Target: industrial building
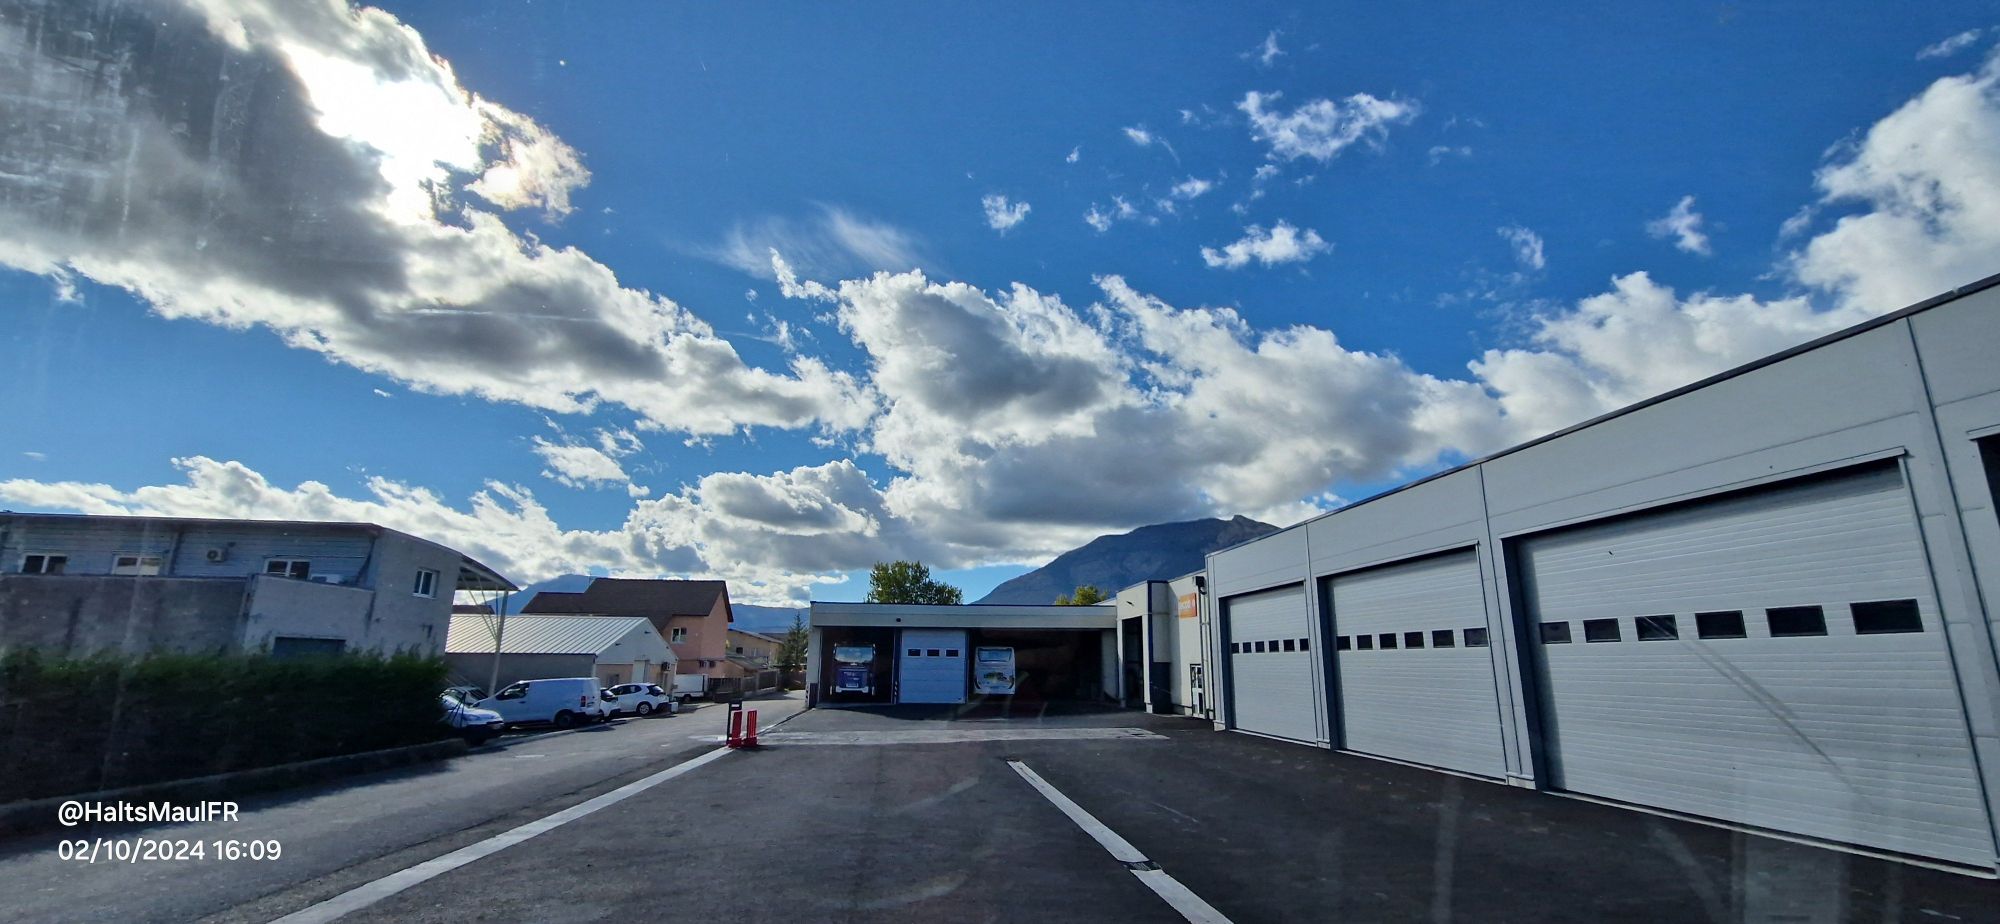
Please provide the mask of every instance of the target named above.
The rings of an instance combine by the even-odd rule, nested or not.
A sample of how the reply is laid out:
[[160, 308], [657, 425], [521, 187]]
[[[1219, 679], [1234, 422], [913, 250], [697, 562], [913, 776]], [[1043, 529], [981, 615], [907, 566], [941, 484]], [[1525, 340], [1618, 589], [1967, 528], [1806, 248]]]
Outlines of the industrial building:
[[[1210, 555], [1192, 619], [1200, 653], [1166, 651], [1170, 671], [1213, 664], [1208, 705], [1217, 727], [1871, 851], [1990, 871], [1996, 864], [1994, 800], [2000, 797], [2000, 689], [1991, 601], [2000, 598], [2000, 276]], [[1196, 699], [1171, 692], [1176, 708]]]
[[516, 615], [502, 618], [494, 615], [453, 615], [444, 657], [455, 682], [497, 690], [518, 680], [558, 677], [595, 677], [606, 687], [627, 683], [671, 683], [679, 660], [650, 620], [641, 617]]
[[975, 698], [1005, 696], [1012, 702], [1064, 702], [1116, 700], [1123, 694], [1116, 657], [1121, 650], [1119, 620], [1114, 606], [994, 605], [923, 605], [812, 602], [807, 677], [809, 703], [827, 706], [904, 703], [959, 704]]

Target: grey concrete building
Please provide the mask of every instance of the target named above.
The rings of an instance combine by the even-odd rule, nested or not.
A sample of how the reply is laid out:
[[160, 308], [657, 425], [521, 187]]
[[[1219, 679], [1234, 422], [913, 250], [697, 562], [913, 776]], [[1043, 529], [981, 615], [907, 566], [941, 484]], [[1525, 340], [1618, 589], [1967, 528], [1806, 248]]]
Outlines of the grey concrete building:
[[492, 596], [517, 589], [512, 582], [462, 553], [418, 537], [367, 523], [268, 521], [0, 512], [0, 648], [28, 647], [59, 654], [230, 651], [268, 651], [278, 656], [358, 650], [435, 653], [443, 647], [456, 591]]
[[2000, 689], [1994, 604], [2000, 586], [2000, 276], [1208, 556], [1216, 726], [1743, 827], [1986, 871], [1996, 867], [1995, 799], [2000, 797]]

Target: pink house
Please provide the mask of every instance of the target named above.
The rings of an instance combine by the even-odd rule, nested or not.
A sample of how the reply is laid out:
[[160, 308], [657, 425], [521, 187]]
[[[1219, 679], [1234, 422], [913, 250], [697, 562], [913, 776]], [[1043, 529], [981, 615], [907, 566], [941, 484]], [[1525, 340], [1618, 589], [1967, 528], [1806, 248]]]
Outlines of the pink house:
[[538, 592], [523, 608], [521, 613], [602, 616], [637, 616], [649, 619], [679, 658], [678, 673], [716, 677], [729, 654], [729, 624], [734, 620], [725, 581], [596, 578], [584, 591], [576, 593]]

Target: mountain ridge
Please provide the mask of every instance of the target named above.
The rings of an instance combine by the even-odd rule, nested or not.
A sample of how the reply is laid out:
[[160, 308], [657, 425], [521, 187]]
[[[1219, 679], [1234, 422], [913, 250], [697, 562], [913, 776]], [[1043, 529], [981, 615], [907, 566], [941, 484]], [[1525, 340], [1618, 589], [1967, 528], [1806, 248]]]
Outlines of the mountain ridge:
[[1209, 552], [1277, 531], [1278, 527], [1239, 515], [1226, 520], [1214, 518], [1149, 525], [1121, 534], [1107, 534], [1062, 554], [1041, 567], [1002, 583], [976, 603], [1047, 604], [1083, 585], [1092, 585], [1109, 595], [1140, 581], [1175, 578], [1201, 569]]

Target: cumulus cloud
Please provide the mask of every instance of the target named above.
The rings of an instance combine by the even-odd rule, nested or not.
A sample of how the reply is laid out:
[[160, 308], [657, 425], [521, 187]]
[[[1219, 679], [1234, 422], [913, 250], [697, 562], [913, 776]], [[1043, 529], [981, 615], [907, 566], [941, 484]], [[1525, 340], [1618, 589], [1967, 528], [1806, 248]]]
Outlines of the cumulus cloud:
[[1311, 229], [1302, 230], [1281, 219], [1268, 230], [1258, 225], [1247, 226], [1243, 237], [1220, 248], [1202, 247], [1201, 255], [1206, 265], [1212, 268], [1239, 269], [1254, 261], [1266, 267], [1305, 262], [1318, 255], [1331, 251], [1332, 246]]
[[1543, 239], [1531, 229], [1518, 225], [1508, 225], [1497, 229], [1498, 235], [1512, 246], [1516, 260], [1523, 267], [1534, 270], [1544, 269], [1546, 265]]
[[1155, 136], [1143, 126], [1131, 126], [1121, 129], [1126, 138], [1136, 145], [1143, 147], [1150, 146], [1155, 140]]
[[1287, 53], [1278, 45], [1278, 38], [1281, 33], [1277, 30], [1271, 30], [1257, 48], [1245, 53], [1243, 57], [1256, 61], [1260, 66], [1268, 69], [1274, 65], [1278, 58]]
[[1703, 216], [1694, 210], [1695, 196], [1689, 195], [1681, 198], [1666, 216], [1649, 222], [1645, 228], [1652, 237], [1663, 239], [1671, 238], [1677, 250], [1704, 256], [1712, 254], [1708, 236], [1701, 229]]
[[981, 202], [987, 224], [991, 228], [1004, 234], [1008, 230], [1025, 220], [1031, 210], [1030, 203], [1023, 201], [1011, 202], [1007, 196], [999, 194], [990, 194], [983, 197]]
[[1330, 161], [1355, 143], [1379, 144], [1390, 126], [1411, 122], [1422, 109], [1415, 100], [1381, 99], [1366, 93], [1357, 93], [1337, 101], [1324, 98], [1309, 101], [1286, 113], [1272, 108], [1283, 95], [1277, 92], [1249, 91], [1236, 107], [1248, 117], [1253, 138], [1267, 145], [1269, 159], [1290, 161], [1305, 157], [1322, 162]]
[[1974, 45], [1983, 35], [1983, 29], [1970, 29], [1941, 40], [1920, 50], [1915, 57], [1920, 60], [1949, 57]]
[[1170, 188], [1170, 194], [1171, 198], [1187, 201], [1197, 198], [1211, 191], [1214, 187], [1214, 181], [1199, 178], [1191, 176]]
[[1114, 223], [1140, 218], [1141, 214], [1138, 208], [1122, 197], [1114, 195], [1109, 206], [1091, 203], [1082, 219], [1098, 233], [1108, 232]]
[[512, 230], [497, 211], [529, 208], [560, 217], [587, 176], [579, 155], [534, 120], [469, 92], [417, 34], [384, 12], [331, 2], [232, 6], [217, 0], [191, 8], [168, 4], [43, 5], [0, 24], [0, 82], [10, 87], [11, 130], [0, 134], [0, 265], [61, 280], [67, 273], [133, 292], [164, 317], [275, 331], [289, 345], [435, 393], [470, 395], [571, 414], [608, 402], [629, 407], [653, 427], [721, 434], [751, 426], [853, 428], [870, 413], [853, 378], [807, 359], [779, 373], [750, 366], [703, 321], [667, 297], [622, 285], [611, 270], [574, 247], [554, 247]]
[[1080, 159], [1080, 146], [1074, 146], [1064, 159], [1066, 163], [1073, 164], [1078, 163]]
[[1815, 180], [1822, 206], [1861, 210], [1843, 216], [1792, 256], [1788, 266], [1800, 281], [1831, 293], [1840, 304], [1875, 311], [1894, 309], [1994, 273], [2000, 248], [2000, 53], [1970, 73], [1942, 78], [1869, 128], [1859, 140], [1818, 171]]
[[589, 442], [564, 437], [555, 442], [539, 436], [533, 438], [533, 451], [544, 461], [543, 475], [563, 485], [574, 488], [591, 488], [621, 485], [633, 487], [632, 480], [619, 460], [645, 448], [639, 437], [625, 429], [604, 429], [596, 432], [594, 440]]

